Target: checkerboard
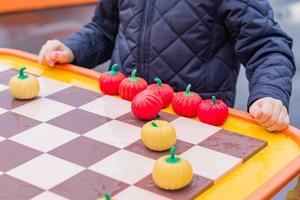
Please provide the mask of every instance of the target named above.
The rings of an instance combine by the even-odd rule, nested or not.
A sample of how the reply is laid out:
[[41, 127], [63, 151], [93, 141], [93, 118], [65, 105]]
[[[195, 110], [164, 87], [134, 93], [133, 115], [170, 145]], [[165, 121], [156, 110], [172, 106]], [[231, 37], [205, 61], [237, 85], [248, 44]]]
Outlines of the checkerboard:
[[16, 70], [0, 67], [0, 200], [24, 199], [43, 200], [96, 200], [97, 196], [109, 191], [116, 199], [123, 200], [134, 199], [142, 200], [192, 199], [206, 190], [267, 145], [265, 141], [260, 140], [212, 126], [193, 120], [181, 117], [164, 112], [160, 112], [160, 118], [173, 124], [177, 132], [177, 154], [185, 158], [191, 163], [194, 173], [192, 183], [184, 189], [177, 191], [165, 191], [156, 187], [152, 181], [151, 174], [155, 160], [168, 152], [153, 152], [145, 148], [140, 139], [140, 129], [147, 122], [136, 119], [131, 113], [130, 102], [114, 97], [100, 94], [62, 82], [44, 77], [38, 77], [41, 89], [39, 96], [32, 100], [20, 101], [13, 98], [9, 93], [8, 82], [11, 77], [17, 74]]

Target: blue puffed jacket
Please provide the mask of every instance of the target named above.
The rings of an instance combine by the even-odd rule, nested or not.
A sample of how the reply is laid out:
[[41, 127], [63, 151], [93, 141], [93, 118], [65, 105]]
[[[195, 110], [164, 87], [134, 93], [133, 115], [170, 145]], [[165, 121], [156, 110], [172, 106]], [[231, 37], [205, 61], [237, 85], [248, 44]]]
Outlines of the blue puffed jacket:
[[292, 42], [291, 38], [285, 34], [273, 18], [273, 12], [267, 0], [134, 0], [102, 0], [98, 3], [93, 19], [79, 31], [64, 42], [75, 54], [75, 64], [91, 68], [111, 58], [113, 63], [118, 63], [125, 74], [129, 75], [133, 69], [138, 69], [138, 75], [144, 78], [150, 83], [154, 82], [155, 77], [161, 78], [163, 82], [169, 83], [176, 91], [184, 90], [188, 83], [192, 84], [192, 90], [198, 93], [205, 99], [214, 95], [223, 100], [230, 106], [234, 105], [237, 77], [241, 63], [246, 69], [246, 74], [249, 81], [249, 88], [250, 94], [248, 102], [249, 107], [255, 100], [267, 96], [280, 99], [288, 109], [292, 86], [292, 78], [295, 72], [294, 58], [291, 50]]

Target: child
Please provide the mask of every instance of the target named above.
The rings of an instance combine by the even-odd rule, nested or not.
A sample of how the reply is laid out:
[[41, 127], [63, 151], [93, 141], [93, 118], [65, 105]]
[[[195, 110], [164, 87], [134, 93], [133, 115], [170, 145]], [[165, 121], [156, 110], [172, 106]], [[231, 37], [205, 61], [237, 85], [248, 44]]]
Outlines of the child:
[[249, 85], [250, 96], [248, 102], [248, 110], [258, 123], [263, 126], [269, 131], [280, 131], [288, 127], [289, 119], [287, 110], [292, 88], [292, 78], [295, 72], [294, 58], [291, 50], [292, 40], [281, 29], [273, 18], [273, 12], [267, 0], [167, 0], [101, 0], [98, 4], [93, 19], [78, 32], [63, 42], [52, 40], [48, 41], [42, 48], [39, 55], [39, 62], [53, 66], [57, 63], [71, 63], [91, 68], [111, 58], [113, 63], [117, 63], [122, 67], [122, 71], [128, 75], [133, 69], [137, 69], [140, 76], [152, 83], [155, 76], [170, 84], [177, 91], [183, 90], [188, 83], [192, 83], [192, 90], [199, 93], [204, 99], [214, 95], [226, 102], [230, 106], [234, 105], [236, 82], [241, 62], [245, 67]]

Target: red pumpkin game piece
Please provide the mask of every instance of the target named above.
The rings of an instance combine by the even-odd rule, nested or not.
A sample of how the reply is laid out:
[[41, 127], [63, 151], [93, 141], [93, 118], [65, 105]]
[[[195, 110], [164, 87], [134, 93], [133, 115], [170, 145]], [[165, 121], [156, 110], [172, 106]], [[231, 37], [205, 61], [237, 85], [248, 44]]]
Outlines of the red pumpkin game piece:
[[158, 115], [162, 108], [163, 104], [162, 98], [161, 97], [158, 93], [158, 92], [151, 90], [147, 89], [143, 91], [136, 95], [132, 101], [131, 106], [132, 113], [138, 118], [144, 120], [149, 120], [154, 119]]
[[201, 101], [201, 97], [196, 93], [190, 91], [191, 87], [191, 84], [188, 84], [185, 91], [179, 92], [174, 95], [174, 98], [172, 104], [173, 111], [178, 115], [186, 117], [193, 117], [197, 116], [197, 110], [199, 105]]
[[119, 91], [119, 86], [122, 80], [126, 78], [126, 76], [122, 73], [117, 71], [116, 69], [118, 66], [118, 64], [114, 64], [109, 72], [106, 72], [101, 75], [99, 79], [99, 86], [101, 90], [104, 94], [113, 95], [117, 95]]
[[225, 123], [228, 117], [228, 106], [221, 100], [217, 100], [215, 96], [212, 96], [212, 99], [203, 100], [199, 105], [198, 112], [198, 116], [199, 120], [205, 123], [206, 123], [213, 125], [217, 125], [215, 126], [221, 125]]
[[119, 88], [119, 94], [123, 99], [131, 101], [136, 95], [142, 91], [147, 88], [148, 84], [143, 78], [137, 77], [136, 76], [137, 71], [136, 69], [132, 71], [131, 77], [129, 77], [121, 81]]
[[164, 108], [168, 107], [171, 102], [172, 102], [174, 94], [174, 92], [171, 86], [167, 84], [162, 83], [162, 82], [159, 78], [155, 78], [156, 84], [152, 84], [148, 86], [148, 89], [153, 90], [158, 92], [162, 98], [163, 102], [163, 108]]

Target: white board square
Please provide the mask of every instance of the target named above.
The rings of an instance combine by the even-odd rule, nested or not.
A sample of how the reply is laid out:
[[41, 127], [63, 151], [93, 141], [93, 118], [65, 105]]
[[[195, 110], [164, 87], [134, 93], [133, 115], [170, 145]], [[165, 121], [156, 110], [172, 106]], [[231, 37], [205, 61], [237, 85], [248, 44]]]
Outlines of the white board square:
[[167, 198], [151, 192], [145, 190], [134, 186], [131, 186], [127, 188], [119, 193], [115, 196], [113, 197], [116, 199], [122, 199], [127, 200], [131, 199], [136, 200], [172, 200], [168, 198]]
[[45, 98], [40, 98], [17, 108], [12, 110], [14, 112], [40, 121], [45, 122], [61, 115], [74, 109], [74, 107], [64, 104]]
[[183, 141], [188, 142], [193, 144], [197, 144], [206, 139], [215, 133], [220, 130], [220, 128], [206, 124], [202, 123], [202, 122], [182, 117], [180, 117], [171, 122], [174, 126], [176, 130], [177, 136], [177, 138]]
[[14, 141], [38, 150], [43, 152], [47, 152], [77, 137], [79, 137], [79, 135], [63, 129], [44, 123], [41, 124], [25, 131], [12, 137], [10, 140]]
[[99, 98], [80, 107], [82, 109], [97, 114], [114, 119], [127, 113], [131, 111], [131, 103], [128, 101], [123, 100], [112, 96], [105, 95], [105, 96]]
[[23, 164], [7, 172], [7, 174], [16, 178], [32, 184], [41, 188], [47, 190], [51, 188], [84, 170], [84, 168], [80, 166], [64, 160], [58, 158], [47, 154], [44, 154]]
[[47, 191], [44, 192], [38, 195], [31, 199], [32, 200], [69, 200], [61, 196], [51, 192]]
[[57, 92], [66, 88], [70, 87], [71, 85], [68, 84], [63, 82], [52, 79], [47, 78], [43, 77], [38, 77], [38, 78], [40, 85], [40, 91], [39, 96], [44, 97]]
[[140, 128], [137, 127], [132, 125], [121, 122], [116, 120], [113, 120], [109, 122], [85, 134], [85, 136], [105, 143], [121, 148], [123, 148], [135, 142], [140, 139]]
[[89, 169], [99, 173], [124, 182], [129, 184], [133, 184], [139, 181], [151, 173], [154, 165], [154, 160], [135, 153], [129, 152], [125, 150], [121, 150], [91, 166]]
[[216, 182], [236, 167], [242, 164], [242, 159], [238, 158], [225, 154], [199, 146], [195, 146], [184, 152], [181, 156], [186, 159], [190, 162], [193, 168], [194, 173], [201, 176], [214, 180]]

